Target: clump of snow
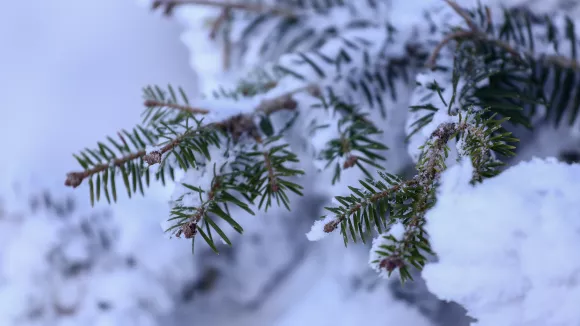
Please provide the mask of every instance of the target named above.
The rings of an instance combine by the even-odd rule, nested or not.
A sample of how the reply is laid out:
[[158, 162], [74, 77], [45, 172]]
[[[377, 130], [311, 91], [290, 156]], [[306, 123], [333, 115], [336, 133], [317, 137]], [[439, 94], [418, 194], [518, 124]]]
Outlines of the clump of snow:
[[16, 208], [0, 212], [0, 306], [5, 307], [0, 314], [0, 325], [94, 325], [153, 326], [158, 324], [157, 318], [174, 310], [175, 297], [187, 282], [196, 277], [189, 245], [164, 239], [155, 224], [155, 214], [136, 214], [135, 207], [128, 210], [134, 213], [117, 220], [111, 215], [103, 211], [93, 212], [88, 217], [71, 209], [65, 211], [57, 209], [62, 201], [40, 197], [38, 207], [25, 210], [26, 194], [11, 200]]
[[478, 320], [477, 325], [488, 326], [519, 326], [548, 325], [571, 326], [580, 324], [580, 311], [577, 304], [580, 299], [580, 228], [580, 165], [570, 165], [551, 159], [534, 159], [509, 168], [498, 176], [475, 186], [468, 185], [471, 174], [468, 160], [449, 169], [442, 175], [442, 185], [438, 190], [437, 203], [427, 214], [427, 231], [430, 235], [433, 250], [437, 253], [440, 261], [426, 265], [423, 272], [429, 290], [444, 300], [453, 300], [463, 305], [471, 316]]
[[329, 234], [323, 230], [326, 224], [332, 222], [336, 218], [332, 215], [327, 215], [324, 219], [320, 219], [315, 221], [312, 226], [310, 231], [306, 234], [308, 240], [313, 241], [318, 241], [324, 238]]
[[398, 241], [402, 240], [403, 236], [405, 231], [404, 226], [401, 222], [398, 222], [394, 224], [389, 231], [390, 234], [394, 236]]
[[384, 288], [385, 283], [380, 283], [376, 286], [367, 288], [351, 289], [346, 285], [356, 275], [362, 276], [366, 267], [364, 254], [366, 247], [353, 245], [344, 248], [341, 237], [334, 237], [328, 241], [320, 242], [320, 251], [312, 253], [302, 268], [309, 270], [300, 278], [294, 280], [294, 284], [309, 284], [302, 296], [296, 299], [289, 305], [288, 310], [274, 325], [279, 326], [309, 325], [326, 326], [345, 326], [374, 324], [379, 325], [399, 325], [422, 326], [433, 325], [430, 321], [411, 306], [397, 300]]

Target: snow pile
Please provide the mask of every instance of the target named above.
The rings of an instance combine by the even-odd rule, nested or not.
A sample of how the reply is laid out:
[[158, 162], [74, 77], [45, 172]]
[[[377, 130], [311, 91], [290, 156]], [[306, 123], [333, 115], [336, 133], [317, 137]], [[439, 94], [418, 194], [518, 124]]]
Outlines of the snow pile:
[[538, 325], [571, 326], [580, 324], [580, 311], [577, 304], [580, 299], [580, 171], [580, 165], [568, 165], [552, 159], [534, 159], [508, 169], [500, 175], [473, 187], [468, 184], [471, 168], [468, 161], [453, 167], [443, 174], [437, 205], [427, 214], [427, 227], [434, 251], [438, 254], [439, 261], [426, 266], [423, 272], [428, 288], [441, 299], [455, 301], [461, 304], [478, 320], [477, 325], [488, 326], [533, 326]]
[[[90, 215], [79, 214], [73, 200], [55, 200], [48, 194], [33, 197], [25, 210], [26, 198], [15, 198], [10, 201], [9, 211], [3, 210], [0, 214], [0, 306], [5, 308], [0, 313], [0, 325], [36, 325], [155, 326], [160, 315], [170, 313], [174, 307], [176, 295], [184, 283], [195, 276], [189, 246], [179, 249], [176, 243], [162, 237], [153, 219], [143, 220], [141, 216], [123, 216], [129, 221], [119, 221], [106, 212], [93, 211]], [[130, 233], [139, 233], [142, 243], [134, 242]]]

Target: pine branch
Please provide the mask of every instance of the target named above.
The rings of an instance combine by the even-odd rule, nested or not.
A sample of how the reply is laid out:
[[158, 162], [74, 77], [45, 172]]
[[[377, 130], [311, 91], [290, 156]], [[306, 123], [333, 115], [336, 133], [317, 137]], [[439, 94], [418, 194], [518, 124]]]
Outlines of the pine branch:
[[[436, 46], [427, 62], [427, 66], [431, 68], [435, 67], [435, 62], [439, 53], [446, 44], [452, 40], [456, 40], [462, 38], [473, 38], [494, 43], [502, 48], [511, 54], [516, 58], [521, 59], [519, 53], [509, 45], [499, 40], [490, 39], [485, 32], [480, 29], [477, 25], [470, 17], [468, 13], [464, 10], [453, 0], [444, 0], [453, 10], [461, 16], [469, 27], [470, 31], [463, 30], [459, 30], [448, 35]], [[492, 20], [488, 14], [488, 21]]]
[[[231, 133], [235, 141], [244, 134], [248, 134], [260, 141], [257, 132], [257, 128], [253, 121], [254, 115], [263, 114], [267, 116], [283, 110], [296, 110], [297, 103], [292, 96], [298, 93], [306, 91], [315, 96], [319, 93], [315, 85], [310, 85], [305, 87], [301, 87], [273, 98], [264, 100], [255, 108], [252, 114], [235, 116], [222, 121], [209, 124], [202, 127], [207, 128], [216, 127]], [[171, 151], [185, 139], [201, 132], [201, 129], [193, 129], [174, 138], [158, 150], [147, 153], [144, 149], [116, 159], [108, 163], [99, 164], [92, 168], [79, 172], [69, 172], [65, 181], [65, 185], [75, 188], [79, 186], [83, 180], [104, 171], [109, 168], [115, 166], [119, 167], [126, 163], [137, 159], [141, 159], [150, 165], [153, 165], [161, 162], [164, 155]], [[208, 110], [179, 105], [173, 103], [146, 101], [146, 106], [163, 106], [180, 111], [184, 111], [190, 113], [208, 113]]]
[[[526, 49], [522, 49], [501, 40], [490, 38], [487, 33], [481, 30], [474, 21], [470, 18], [468, 13], [463, 9], [453, 0], [445, 0], [466, 22], [470, 29], [468, 31], [460, 29], [448, 35], [436, 46], [427, 62], [426, 66], [430, 68], [435, 67], [437, 57], [444, 46], [451, 41], [464, 38], [471, 39], [475, 39], [493, 44], [509, 53], [515, 58], [522, 61], [522, 56], [534, 59], [536, 55], [535, 53]], [[580, 70], [580, 63], [577, 61], [561, 55], [543, 55], [542, 57], [545, 63], [553, 64], [562, 68], [567, 69]], [[488, 20], [491, 24], [491, 17], [488, 13]]]
[[294, 18], [298, 14], [292, 10], [287, 8], [270, 6], [255, 3], [231, 2], [212, 0], [158, 0], [153, 2], [152, 8], [156, 9], [162, 6], [166, 6], [165, 14], [170, 15], [174, 7], [178, 5], [199, 5], [217, 7], [234, 9], [263, 14], [269, 14]]
[[462, 38], [476, 37], [478, 32], [471, 31], [459, 30], [448, 35], [439, 43], [437, 45], [427, 61], [426, 66], [429, 68], [435, 68], [437, 58], [439, 54], [446, 44], [447, 45], [449, 42]]
[[210, 111], [206, 109], [199, 108], [195, 108], [190, 106], [185, 105], [181, 105], [174, 103], [157, 101], [153, 100], [147, 100], [144, 102], [144, 106], [149, 108], [158, 107], [165, 107], [184, 112], [191, 114], [208, 114]]
[[496, 174], [501, 163], [494, 159], [493, 152], [497, 152], [503, 155], [513, 155], [512, 151], [515, 147], [506, 143], [518, 141], [506, 132], [494, 137], [494, 134], [506, 119], [495, 120], [495, 115], [488, 119], [483, 118], [483, 111], [474, 114], [470, 111], [464, 120], [461, 114], [457, 123], [442, 123], [433, 133], [422, 149], [422, 155], [417, 164], [418, 175], [408, 180], [403, 180], [395, 176], [379, 172], [380, 176], [389, 185], [370, 179], [360, 182], [364, 189], [349, 187], [354, 194], [347, 197], [339, 196], [335, 197], [342, 206], [325, 208], [335, 214], [334, 218], [326, 223], [322, 229], [327, 233], [332, 232], [340, 226], [346, 244], [348, 240], [347, 233], [348, 229], [354, 242], [359, 236], [363, 241], [369, 236], [374, 225], [380, 231], [400, 219], [405, 229], [402, 239], [389, 238], [393, 244], [382, 246], [379, 255], [385, 257], [376, 262], [390, 274], [399, 267], [403, 281], [411, 277], [407, 264], [420, 268], [426, 263], [425, 253], [432, 254], [424, 227], [426, 222], [425, 215], [435, 202], [435, 191], [442, 172], [446, 169], [445, 162], [449, 149], [446, 144], [458, 135], [464, 142], [461, 155], [469, 156], [474, 166], [473, 182], [476, 182]]
[[[218, 251], [212, 236], [213, 231], [217, 232], [222, 239], [230, 246], [231, 242], [221, 228], [211, 217], [216, 216], [222, 219], [235, 229], [235, 231], [241, 234], [244, 230], [238, 223], [234, 221], [229, 212], [228, 203], [232, 204], [244, 210], [253, 216], [255, 214], [246, 203], [236, 198], [230, 191], [234, 191], [242, 194], [253, 191], [247, 187], [244, 182], [239, 182], [238, 177], [243, 177], [243, 173], [239, 171], [229, 172], [224, 171], [225, 165], [221, 166], [218, 171], [215, 163], [213, 169], [213, 176], [209, 189], [205, 190], [193, 185], [182, 183], [183, 186], [192, 191], [184, 194], [176, 200], [175, 204], [171, 211], [171, 216], [169, 221], [177, 221], [165, 232], [173, 232], [177, 238], [183, 235], [188, 239], [192, 239], [192, 251], [194, 243], [194, 237], [199, 233], [208, 245], [217, 253]], [[183, 205], [184, 196], [195, 196], [196, 193], [199, 197], [199, 206]], [[208, 193], [205, 199], [203, 197], [204, 193]]]
[[[432, 251], [425, 228], [427, 211], [436, 203], [436, 190], [449, 153], [448, 142], [458, 139], [459, 156], [470, 159], [474, 168], [472, 183], [498, 175], [502, 164], [497, 155], [512, 156], [515, 139], [501, 127], [508, 120], [527, 125], [522, 102], [537, 99], [538, 90], [553, 89], [551, 104], [556, 102], [559, 117], [577, 85], [572, 71], [580, 68], [576, 58], [576, 39], [572, 22], [567, 22], [566, 37], [571, 46], [571, 57], [534, 52], [529, 17], [512, 25], [508, 11], [498, 34], [494, 30], [489, 7], [474, 13], [464, 10], [453, 0], [444, 0], [465, 22], [465, 28], [454, 30], [432, 43], [416, 44], [411, 40], [398, 38], [395, 28], [385, 22], [352, 14], [345, 22], [325, 24], [323, 29], [313, 25], [310, 18], [329, 17], [325, 9], [345, 5], [340, 1], [297, 3], [295, 8], [312, 6], [312, 13], [276, 6], [268, 6], [249, 1], [229, 2], [213, 0], [162, 0], [153, 2], [154, 9], [163, 6], [168, 14], [178, 5], [205, 5], [221, 9], [209, 32], [210, 39], [223, 36], [223, 65], [227, 70], [234, 54], [241, 56], [240, 63], [248, 53], [256, 53], [262, 62], [283, 57], [274, 67], [260, 68], [259, 82], [249, 78], [233, 90], [218, 89], [213, 93], [216, 98], [236, 100], [266, 93], [278, 85], [282, 77], [307, 85], [277, 96], [265, 98], [249, 111], [218, 121], [208, 122], [198, 116], [210, 114], [210, 110], [189, 104], [183, 90], [179, 99], [170, 85], [167, 92], [157, 87], [145, 88], [144, 129], [139, 126], [133, 134], [125, 133], [133, 147], [119, 134], [122, 144], [109, 140], [121, 152], [119, 156], [101, 142], [96, 150], [86, 150], [76, 157], [85, 171], [68, 173], [65, 185], [75, 188], [88, 178], [93, 203], [95, 179], [98, 202], [102, 183], [106, 198], [110, 184], [115, 200], [114, 176], [121, 172], [130, 197], [130, 177], [134, 193], [144, 176], [149, 184], [149, 166], [160, 164], [156, 177], [163, 179], [167, 173], [173, 178], [174, 167], [207, 173], [210, 161], [214, 166], [213, 179], [194, 180], [195, 185], [182, 183], [185, 194], [175, 201], [170, 218], [173, 224], [167, 231], [193, 239], [198, 233], [217, 252], [212, 233], [216, 231], [226, 243], [231, 244], [215, 218], [219, 218], [241, 234], [243, 229], [232, 217], [227, 205], [232, 203], [253, 215], [250, 204], [266, 210], [275, 202], [290, 209], [287, 190], [302, 196], [302, 187], [292, 181], [305, 172], [293, 167], [299, 159], [281, 139], [293, 119], [283, 128], [275, 130], [269, 116], [281, 111], [289, 111], [298, 115], [297, 93], [305, 92], [321, 100], [309, 107], [331, 109], [341, 115], [335, 133], [316, 156], [336, 165], [335, 182], [342, 170], [358, 166], [368, 176], [346, 196], [337, 196], [338, 207], [326, 207], [332, 216], [324, 221], [323, 232], [330, 233], [339, 228], [345, 242], [365, 240], [376, 231], [389, 242], [378, 246], [376, 265], [390, 273], [398, 268], [403, 281], [410, 278], [409, 267], [422, 268]], [[380, 122], [372, 120], [363, 109], [380, 108], [382, 117], [387, 117], [387, 95], [394, 102], [398, 102], [396, 82], [402, 79], [404, 85], [412, 84], [412, 74], [423, 62], [433, 69], [445, 47], [455, 41], [457, 45], [453, 56], [445, 57], [430, 74], [439, 79], [425, 85], [418, 81], [412, 110], [430, 110], [413, 125], [416, 131], [430, 123], [438, 110], [446, 110], [453, 122], [439, 125], [420, 149], [416, 175], [408, 180], [382, 171], [380, 151], [388, 149], [373, 135], [381, 133]], [[219, 174], [210, 157], [209, 146], [219, 147], [226, 143]], [[548, 44], [554, 44], [557, 52], [558, 35], [548, 18], [533, 23], [548, 26]], [[395, 222], [404, 226], [402, 237], [395, 238], [390, 231]], [[377, 169], [380, 177], [374, 178], [361, 164], [367, 164]], [[229, 34], [230, 23], [240, 29], [240, 33]], [[330, 126], [313, 121], [318, 129]], [[366, 28], [374, 38], [363, 37]], [[539, 85], [551, 77], [550, 86]], [[223, 142], [218, 131], [222, 131], [228, 142]], [[369, 8], [375, 8], [376, 1], [368, 1]], [[237, 15], [238, 11], [253, 13], [249, 15]], [[541, 71], [541, 78], [536, 78], [535, 71]], [[580, 100], [573, 100], [578, 111]], [[156, 150], [147, 151], [148, 146], [155, 146]], [[440, 100], [445, 108], [436, 107]], [[395, 54], [388, 51], [391, 44]]]
[[230, 12], [230, 9], [231, 8], [227, 7], [223, 9], [222, 10], [220, 14], [215, 20], [212, 25], [209, 36], [211, 39], [215, 39], [219, 30], [222, 25], [226, 22]]
[[470, 29], [471, 31], [475, 32], [479, 31], [479, 27], [477, 25], [470, 17], [468, 13], [464, 10], [453, 0], [444, 0], [456, 13], [462, 17]]
[[113, 166], [120, 167], [127, 162], [132, 161], [136, 159], [141, 158], [147, 154], [144, 150], [113, 160], [111, 163], [99, 164], [92, 168], [81, 172], [69, 172], [66, 177], [65, 184], [67, 186], [75, 188], [81, 184], [83, 180], [101, 172]]
[[198, 208], [196, 212], [185, 219], [185, 222], [182, 222], [182, 227], [176, 232], [175, 236], [179, 238], [183, 232], [185, 238], [193, 238], [197, 232], [197, 226], [200, 222], [207, 212], [208, 206], [214, 202], [215, 196], [221, 185], [220, 179], [217, 175], [212, 182], [211, 188], [208, 194], [207, 200]]
[[339, 214], [331, 221], [324, 225], [324, 232], [329, 233], [333, 232], [335, 229], [349, 218], [357, 214], [362, 214], [365, 209], [370, 205], [375, 205], [378, 201], [393, 195], [406, 186], [411, 186], [416, 184], [417, 180], [410, 180], [404, 182], [398, 183], [387, 189], [361, 197], [358, 201], [351, 203], [348, 208], [343, 213]]
[[299, 163], [297, 155], [288, 150], [288, 144], [280, 142], [282, 135], [270, 137], [263, 143], [255, 144], [250, 148], [245, 148], [237, 154], [237, 161], [232, 164], [233, 169], [242, 173], [246, 179], [245, 183], [249, 185], [250, 198], [252, 202], [258, 197], [262, 196], [258, 203], [258, 208], [267, 211], [272, 204], [272, 199], [275, 199], [278, 205], [282, 204], [289, 210], [291, 209], [289, 204], [290, 200], [285, 191], [288, 190], [302, 197], [302, 186], [290, 180], [288, 178], [304, 175], [303, 171], [289, 167], [288, 164]]

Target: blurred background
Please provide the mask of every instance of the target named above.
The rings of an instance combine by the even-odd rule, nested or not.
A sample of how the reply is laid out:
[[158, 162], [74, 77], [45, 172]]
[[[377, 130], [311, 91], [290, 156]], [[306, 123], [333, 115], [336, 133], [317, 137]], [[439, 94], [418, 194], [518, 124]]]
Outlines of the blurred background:
[[[451, 303], [441, 302], [428, 293], [420, 280], [403, 288], [397, 282], [381, 280], [368, 267], [368, 246], [351, 246], [346, 251], [339, 236], [317, 243], [307, 242], [305, 234], [325, 203], [320, 197], [301, 198], [292, 214], [279, 210], [246, 223], [247, 234], [219, 256], [202, 250], [193, 257], [188, 241], [170, 240], [163, 235], [159, 222], [167, 213], [171, 187], [154, 186], [145, 197], [129, 200], [123, 196], [118, 204], [89, 207], [87, 189], [81, 186], [74, 191], [63, 186], [66, 173], [79, 167], [71, 154], [137, 122], [142, 109], [141, 88], [149, 84], [174, 84], [196, 93], [196, 77], [188, 62], [188, 51], [179, 38], [184, 29], [178, 23], [151, 12], [133, 0], [42, 0], [5, 1], [0, 12], [0, 138], [3, 144], [0, 159], [0, 325], [209, 325], [346, 325], [373, 323], [377, 325], [468, 325], [463, 309]], [[530, 1], [531, 5], [541, 7], [540, 1]], [[564, 0], [558, 6], [570, 6]]]

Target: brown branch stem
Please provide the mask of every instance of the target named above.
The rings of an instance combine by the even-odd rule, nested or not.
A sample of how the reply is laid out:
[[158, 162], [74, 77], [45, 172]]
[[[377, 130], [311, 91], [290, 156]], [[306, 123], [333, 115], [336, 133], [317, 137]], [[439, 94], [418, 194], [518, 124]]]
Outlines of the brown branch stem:
[[[227, 22], [226, 23], [226, 29], [223, 35], [223, 62], [223, 67], [224, 71], [228, 71], [230, 69], [232, 58], [232, 41], [230, 33], [231, 32]], [[224, 17], [224, 21], [228, 21], [227, 20], [230, 14], [230, 7], [223, 9]]]
[[279, 188], [275, 174], [274, 170], [272, 166], [270, 158], [270, 154], [268, 152], [264, 152], [263, 154], [265, 161], [265, 166], [268, 173], [269, 182], [270, 184], [270, 188], [272, 192], [276, 192], [280, 189]]
[[158, 7], [164, 5], [173, 7], [177, 5], [183, 5], [187, 4], [194, 5], [200, 5], [225, 8], [224, 7], [233, 9], [242, 10], [257, 13], [268, 13], [281, 16], [292, 17], [296, 17], [297, 15], [293, 10], [286, 8], [255, 3], [234, 2], [210, 0], [159, 0], [154, 2], [154, 7]]
[[426, 66], [432, 68], [435, 66], [436, 60], [443, 47], [450, 42], [459, 38], [463, 38], [473, 36], [477, 33], [472, 31], [467, 31], [461, 30], [463, 31], [457, 31], [446, 36], [435, 48], [427, 61]]
[[210, 39], [215, 39], [219, 30], [222, 25], [227, 19], [229, 14], [230, 9], [231, 8], [227, 7], [222, 10], [220, 14], [215, 20], [212, 25], [212, 27], [209, 35]]
[[66, 178], [65, 185], [75, 188], [81, 184], [83, 180], [93, 175], [101, 172], [113, 166], [120, 166], [132, 160], [140, 158], [147, 154], [145, 150], [142, 150], [135, 153], [130, 154], [121, 158], [113, 160], [111, 163], [105, 163], [96, 165], [92, 168], [81, 172], [72, 172], [68, 173]]
[[[435, 66], [435, 62], [440, 52], [445, 45], [451, 41], [461, 38], [472, 37], [492, 43], [508, 52], [517, 59], [522, 59], [522, 55], [532, 58], [536, 55], [532, 52], [527, 50], [518, 49], [506, 42], [500, 40], [489, 38], [487, 34], [479, 29], [477, 25], [473, 21], [467, 12], [460, 7], [454, 0], [445, 0], [465, 21], [470, 30], [460, 30], [447, 35], [436, 47], [427, 61], [426, 66], [432, 68]], [[566, 69], [580, 70], [580, 63], [574, 60], [561, 55], [544, 55], [544, 61]], [[487, 23], [492, 24], [491, 15], [488, 8], [486, 6]]]
[[154, 100], [147, 100], [144, 102], [144, 106], [149, 107], [165, 107], [178, 110], [185, 112], [187, 112], [193, 114], [208, 114], [210, 110], [204, 109], [191, 107], [186, 105], [181, 105], [173, 103], [162, 102]]
[[214, 199], [217, 191], [221, 185], [220, 181], [217, 177], [215, 178], [210, 191], [208, 195], [208, 200], [199, 208], [197, 212], [187, 218], [186, 217], [187, 222], [182, 225], [180, 229], [176, 231], [175, 236], [179, 238], [182, 234], [188, 239], [193, 238], [197, 233], [197, 227], [199, 223], [205, 215], [207, 211], [207, 207]]
[[473, 21], [467, 12], [453, 0], [444, 0], [449, 6], [463, 18], [470, 29], [470, 30], [474, 32], [478, 32], [480, 30], [477, 26]]

